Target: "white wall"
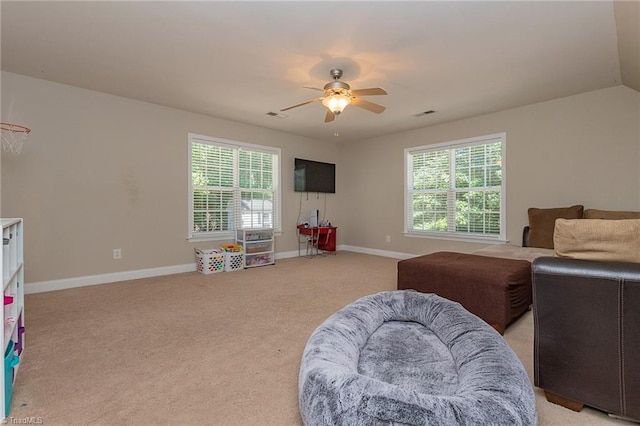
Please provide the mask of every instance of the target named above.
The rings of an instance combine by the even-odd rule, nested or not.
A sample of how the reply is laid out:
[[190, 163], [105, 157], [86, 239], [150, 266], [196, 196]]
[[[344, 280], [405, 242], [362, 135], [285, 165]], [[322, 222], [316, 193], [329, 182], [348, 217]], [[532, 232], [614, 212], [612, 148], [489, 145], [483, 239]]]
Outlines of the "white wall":
[[[404, 148], [503, 132], [507, 134], [507, 238], [520, 245], [522, 228], [528, 223], [527, 212], [528, 207], [556, 207], [582, 204], [587, 208], [640, 210], [640, 195], [638, 158], [640, 154], [640, 93], [623, 86], [610, 88], [491, 114], [382, 137], [343, 146], [341, 154], [349, 166], [347, 179], [358, 191], [358, 197], [349, 198], [345, 211], [348, 245], [395, 252], [418, 254], [442, 250], [470, 251], [483, 245], [403, 236]], [[391, 243], [385, 243], [385, 235], [391, 235]]]
[[[441, 250], [470, 251], [480, 247], [476, 244], [404, 237], [403, 233], [404, 148], [500, 132], [507, 132], [507, 237], [519, 244], [522, 227], [527, 223], [527, 208], [563, 206], [579, 203], [592, 208], [640, 210], [640, 93], [621, 86], [492, 114], [343, 145], [332, 144], [55, 83], [2, 72], [2, 119], [12, 103], [12, 119], [26, 124], [33, 129], [20, 156], [2, 155], [2, 217], [16, 216], [25, 218], [26, 279], [29, 283], [188, 264], [193, 262], [193, 247], [218, 247], [219, 242], [193, 244], [186, 241], [188, 218], [187, 132], [282, 148], [283, 234], [276, 239], [277, 253], [297, 251], [296, 221], [306, 219], [313, 207], [338, 227], [338, 244], [384, 251], [418, 254]], [[328, 195], [302, 194], [293, 192], [293, 159], [297, 157], [337, 163], [337, 193]], [[123, 260], [112, 260], [112, 248], [122, 248]], [[385, 243], [385, 235], [391, 235], [391, 243]]]
[[[293, 191], [294, 158], [299, 157], [336, 163], [338, 171], [342, 165], [337, 145], [265, 129], [9, 73], [2, 72], [2, 100], [3, 114], [13, 102], [12, 118], [28, 125], [32, 131], [19, 157], [7, 154], [2, 157], [2, 217], [24, 217], [26, 277], [28, 283], [194, 263], [194, 247], [209, 248], [218, 247], [222, 242], [190, 243], [186, 241], [188, 222], [188, 179], [187, 136], [189, 132], [281, 148], [283, 201], [282, 209], [283, 234], [276, 239], [276, 251], [281, 252], [297, 250], [296, 221], [299, 209], [306, 218], [312, 208], [319, 208], [331, 221], [342, 222], [339, 197], [345, 193], [339, 181], [337, 193], [319, 197], [302, 195]], [[112, 259], [112, 248], [122, 248], [123, 259], [117, 261]]]

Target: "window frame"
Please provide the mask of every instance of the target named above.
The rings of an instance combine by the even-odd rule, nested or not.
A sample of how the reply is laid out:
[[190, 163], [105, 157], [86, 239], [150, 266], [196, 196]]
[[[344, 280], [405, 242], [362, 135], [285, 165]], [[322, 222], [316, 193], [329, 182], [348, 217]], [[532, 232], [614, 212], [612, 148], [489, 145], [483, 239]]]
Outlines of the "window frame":
[[281, 202], [282, 198], [281, 189], [281, 149], [276, 147], [248, 143], [192, 133], [188, 133], [187, 143], [188, 151], [187, 159], [188, 167], [188, 226], [187, 241], [204, 241], [235, 240], [236, 230], [222, 230], [203, 232], [194, 232], [194, 189], [192, 172], [193, 168], [193, 147], [194, 143], [230, 148], [234, 151], [234, 180], [237, 184], [232, 189], [233, 193], [237, 191], [236, 197], [247, 188], [239, 187], [239, 171], [238, 154], [240, 150], [245, 150], [270, 154], [275, 156], [274, 171], [272, 175], [273, 183], [273, 229], [275, 234], [281, 233]]
[[[486, 244], [507, 242], [506, 235], [506, 219], [507, 215], [506, 192], [507, 179], [506, 168], [506, 155], [507, 143], [506, 132], [493, 134], [409, 148], [404, 149], [404, 235], [410, 237], [440, 239], [467, 242], [481, 242]], [[486, 234], [456, 231], [455, 229], [444, 231], [429, 231], [413, 229], [413, 213], [412, 196], [414, 191], [412, 187], [413, 183], [413, 170], [410, 156], [419, 153], [443, 151], [447, 151], [451, 154], [455, 149], [489, 144], [501, 141], [501, 167], [502, 179], [500, 187], [500, 218], [499, 222], [500, 230], [499, 234]], [[451, 184], [446, 191], [447, 194], [456, 193], [455, 180], [455, 163], [450, 164], [449, 176]], [[448, 204], [447, 215], [455, 215], [455, 203]], [[449, 219], [449, 228], [452, 224]], [[448, 199], [452, 196], [448, 195]]]

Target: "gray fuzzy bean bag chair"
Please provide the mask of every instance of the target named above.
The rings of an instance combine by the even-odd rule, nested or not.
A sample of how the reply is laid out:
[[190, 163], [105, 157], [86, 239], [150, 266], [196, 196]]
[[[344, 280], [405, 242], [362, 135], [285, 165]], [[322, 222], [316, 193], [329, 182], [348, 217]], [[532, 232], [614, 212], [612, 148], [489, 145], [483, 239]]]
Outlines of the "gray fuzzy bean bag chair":
[[537, 419], [532, 385], [520, 361], [499, 334], [482, 320], [467, 311], [459, 304], [435, 295], [406, 290], [385, 292], [361, 298], [332, 315], [311, 334], [304, 351], [299, 377], [299, 409], [305, 425], [468, 425], [535, 425]]

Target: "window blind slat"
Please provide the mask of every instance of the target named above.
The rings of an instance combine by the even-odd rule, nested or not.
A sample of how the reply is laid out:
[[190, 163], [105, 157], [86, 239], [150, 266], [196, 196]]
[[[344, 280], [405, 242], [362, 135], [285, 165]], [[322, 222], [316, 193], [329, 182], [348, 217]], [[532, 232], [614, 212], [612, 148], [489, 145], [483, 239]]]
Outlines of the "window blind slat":
[[440, 145], [436, 147], [421, 147], [407, 150], [407, 187], [406, 226], [408, 232], [435, 232], [504, 237], [503, 214], [503, 166], [504, 136], [490, 138], [484, 137]]
[[190, 135], [191, 187], [191, 235], [246, 228], [279, 228], [276, 206], [278, 199], [278, 173], [279, 155], [277, 151], [264, 148], [249, 149], [243, 146], [235, 146], [228, 141], [220, 142], [213, 140], [204, 141]]

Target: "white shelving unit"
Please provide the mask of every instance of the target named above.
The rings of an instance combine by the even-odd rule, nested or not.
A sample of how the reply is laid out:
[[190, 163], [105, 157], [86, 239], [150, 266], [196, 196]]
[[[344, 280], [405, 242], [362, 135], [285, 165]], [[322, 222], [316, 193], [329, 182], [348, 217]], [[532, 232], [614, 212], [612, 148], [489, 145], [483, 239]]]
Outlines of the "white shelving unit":
[[250, 268], [260, 266], [271, 265], [275, 263], [274, 238], [274, 232], [272, 228], [262, 228], [258, 229], [242, 229], [236, 231], [236, 243], [243, 246], [244, 250], [245, 262], [244, 261], [245, 268]]
[[2, 340], [4, 351], [4, 367], [0, 376], [2, 380], [2, 396], [0, 404], [0, 418], [4, 419], [8, 416], [15, 379], [17, 375], [19, 360], [24, 348], [24, 277], [23, 254], [23, 219], [1, 219], [3, 239], [3, 252], [0, 267], [2, 271], [4, 298], [3, 310], [4, 328], [2, 335]]

